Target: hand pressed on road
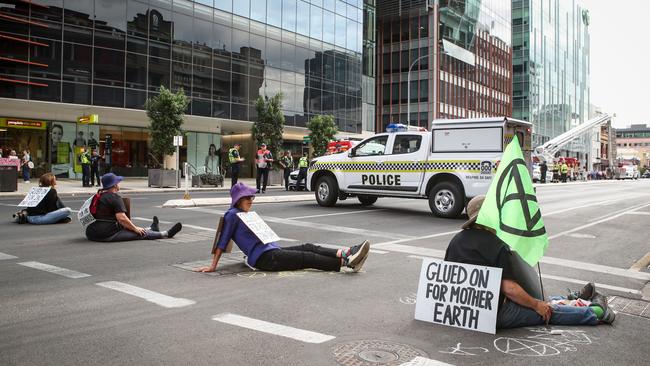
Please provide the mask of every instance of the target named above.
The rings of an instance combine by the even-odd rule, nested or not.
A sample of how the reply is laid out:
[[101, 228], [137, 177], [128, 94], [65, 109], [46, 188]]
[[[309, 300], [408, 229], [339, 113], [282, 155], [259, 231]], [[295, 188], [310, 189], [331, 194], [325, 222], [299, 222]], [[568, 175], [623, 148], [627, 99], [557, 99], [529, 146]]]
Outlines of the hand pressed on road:
[[203, 267], [202, 267], [194, 269], [195, 272], [200, 272], [204, 273], [213, 272], [217, 269], [215, 267], [207, 266]]

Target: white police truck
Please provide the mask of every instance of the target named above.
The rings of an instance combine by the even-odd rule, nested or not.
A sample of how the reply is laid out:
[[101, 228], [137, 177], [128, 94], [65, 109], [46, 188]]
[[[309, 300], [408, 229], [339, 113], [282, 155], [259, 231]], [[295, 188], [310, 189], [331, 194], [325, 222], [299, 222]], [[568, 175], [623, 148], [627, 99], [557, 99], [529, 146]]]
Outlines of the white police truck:
[[387, 132], [377, 134], [363, 141], [347, 152], [314, 158], [310, 163], [307, 180], [307, 187], [314, 192], [318, 204], [322, 206], [334, 206], [338, 200], [343, 200], [356, 196], [362, 205], [372, 205], [381, 197], [394, 197], [428, 199], [431, 211], [438, 217], [457, 217], [462, 213], [467, 201], [477, 195], [486, 194], [506, 145], [517, 135], [528, 166], [531, 167], [531, 147], [532, 123], [503, 117], [446, 120], [433, 120], [430, 132], [420, 128], [413, 129], [400, 124], [392, 124], [387, 127]]

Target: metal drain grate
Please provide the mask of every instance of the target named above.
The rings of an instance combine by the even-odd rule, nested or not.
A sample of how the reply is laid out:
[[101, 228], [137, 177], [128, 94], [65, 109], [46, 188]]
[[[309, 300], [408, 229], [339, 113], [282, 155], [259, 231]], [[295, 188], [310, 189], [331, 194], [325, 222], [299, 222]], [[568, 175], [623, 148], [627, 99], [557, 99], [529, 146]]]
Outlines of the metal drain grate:
[[334, 347], [332, 351], [338, 364], [344, 366], [374, 366], [378, 365], [395, 366], [401, 365], [410, 361], [418, 356], [427, 357], [426, 353], [413, 347], [407, 345], [379, 340], [363, 340], [339, 344]]
[[[203, 273], [204, 275], [219, 276], [252, 272], [254, 271], [244, 264], [244, 255], [240, 252], [228, 254], [221, 257], [217, 271], [210, 273]], [[196, 268], [210, 265], [212, 260], [202, 260], [200, 261], [172, 264], [172, 266], [185, 270], [192, 271]]]
[[617, 312], [648, 318], [650, 318], [650, 302], [642, 300], [632, 299], [618, 296], [608, 297], [608, 304], [611, 308]]

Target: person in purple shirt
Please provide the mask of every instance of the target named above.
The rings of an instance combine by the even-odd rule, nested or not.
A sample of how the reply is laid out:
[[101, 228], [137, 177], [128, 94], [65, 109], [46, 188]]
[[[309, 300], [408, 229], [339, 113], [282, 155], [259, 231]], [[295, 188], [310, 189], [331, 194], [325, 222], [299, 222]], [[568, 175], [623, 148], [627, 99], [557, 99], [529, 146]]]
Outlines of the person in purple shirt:
[[309, 268], [327, 271], [340, 271], [341, 267], [346, 266], [356, 273], [361, 269], [368, 256], [370, 245], [367, 240], [360, 244], [344, 249], [331, 249], [308, 243], [296, 246], [281, 248], [274, 242], [264, 244], [246, 225], [236, 214], [243, 212], [250, 212], [257, 189], [247, 186], [241, 182], [234, 185], [231, 190], [231, 206], [224, 216], [224, 222], [221, 234], [213, 249], [213, 257], [211, 265], [195, 269], [198, 272], [214, 272], [221, 256], [232, 239], [247, 257], [247, 264], [254, 268], [266, 271], [279, 271], [296, 270]]

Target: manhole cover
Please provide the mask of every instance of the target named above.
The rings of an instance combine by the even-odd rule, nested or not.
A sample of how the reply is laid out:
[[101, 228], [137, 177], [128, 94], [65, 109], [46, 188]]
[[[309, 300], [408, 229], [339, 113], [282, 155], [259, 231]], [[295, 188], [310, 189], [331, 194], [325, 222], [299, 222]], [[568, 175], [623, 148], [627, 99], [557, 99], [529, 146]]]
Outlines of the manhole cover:
[[338, 364], [344, 366], [373, 366], [380, 365], [397, 366], [408, 362], [418, 356], [427, 357], [426, 353], [420, 350], [410, 346], [402, 344], [378, 340], [362, 340], [346, 343], [338, 344], [333, 349], [334, 356]]
[[613, 296], [608, 298], [608, 304], [611, 308], [617, 312], [639, 316], [647, 318], [650, 318], [650, 302], [642, 300], [631, 299], [617, 296]]

